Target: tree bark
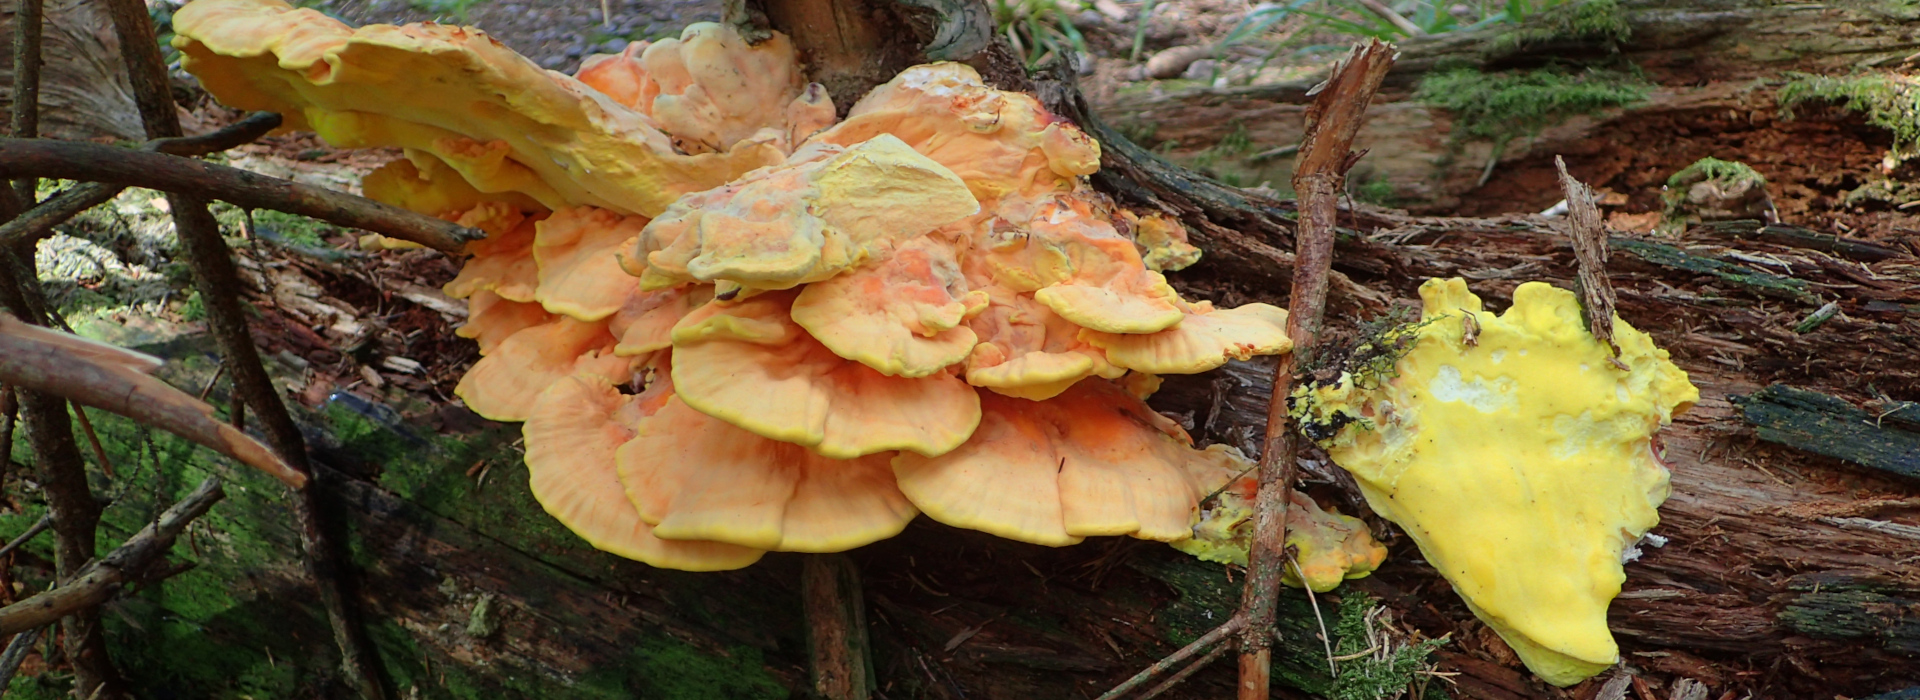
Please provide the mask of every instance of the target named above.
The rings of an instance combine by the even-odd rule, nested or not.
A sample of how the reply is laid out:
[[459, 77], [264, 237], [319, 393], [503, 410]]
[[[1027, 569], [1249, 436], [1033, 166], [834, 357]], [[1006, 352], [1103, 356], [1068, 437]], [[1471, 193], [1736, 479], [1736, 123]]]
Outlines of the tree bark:
[[[1536, 212], [1558, 200], [1552, 188], [1554, 154], [1565, 154], [1576, 176], [1596, 187], [1617, 186], [1616, 177], [1644, 183], [1652, 177], [1636, 172], [1653, 152], [1686, 150], [1686, 161], [1657, 174], [1659, 180], [1700, 157], [1742, 148], [1739, 134], [1781, 119], [1771, 94], [1791, 71], [1844, 76], [1862, 68], [1889, 69], [1911, 64], [1914, 48], [1909, 38], [1920, 25], [1920, 15], [1873, 3], [1810, 4], [1756, 0], [1625, 0], [1618, 4], [1627, 39], [1574, 35], [1517, 40], [1551, 20], [1408, 38], [1399, 44], [1403, 53], [1357, 142], [1370, 153], [1354, 170], [1356, 184], [1373, 183], [1379, 198], [1418, 213], [1499, 213], [1487, 200], [1523, 202]], [[1457, 137], [1455, 115], [1415, 99], [1421, 81], [1435, 73], [1464, 68], [1491, 71], [1525, 70], [1551, 65], [1637, 70], [1651, 85], [1644, 102], [1582, 115], [1503, 142]], [[1130, 133], [1151, 133], [1147, 145], [1177, 161], [1188, 162], [1242, 130], [1252, 153], [1270, 153], [1299, 142], [1309, 91], [1317, 77], [1253, 86], [1112, 92], [1093, 96], [1093, 110]], [[1263, 158], [1223, 157], [1210, 169], [1250, 186], [1266, 181], [1281, 187], [1292, 167], [1290, 154]], [[1631, 126], [1643, 123], [1664, 126], [1663, 119], [1725, 114], [1714, 126], [1683, 124], [1641, 132]], [[1727, 131], [1726, 139], [1702, 130]]]
[[[126, 66], [120, 58], [120, 44], [101, 3], [90, 0], [46, 0], [42, 52], [43, 62], [39, 100], [40, 134], [55, 138], [80, 140], [104, 137], [139, 139], [145, 135], [128, 80]], [[11, 105], [13, 58], [9, 52], [0, 53], [0, 102]], [[0, 33], [11, 36], [16, 3], [0, 3]]]

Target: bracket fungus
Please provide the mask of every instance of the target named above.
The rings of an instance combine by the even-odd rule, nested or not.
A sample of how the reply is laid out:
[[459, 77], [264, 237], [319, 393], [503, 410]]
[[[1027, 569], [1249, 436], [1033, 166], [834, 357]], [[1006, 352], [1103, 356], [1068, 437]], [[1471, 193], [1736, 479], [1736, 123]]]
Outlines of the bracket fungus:
[[791, 42], [780, 34], [754, 45], [723, 24], [693, 24], [678, 37], [587, 59], [575, 77], [540, 70], [476, 29], [433, 25], [351, 27], [277, 0], [194, 0], [174, 17], [185, 68], [228, 105], [285, 112], [290, 129], [313, 129], [338, 147], [401, 146], [406, 157], [369, 174], [363, 188], [370, 197], [486, 230], [446, 293], [470, 304], [460, 335], [478, 340], [482, 354], [455, 392], [483, 417], [524, 422], [532, 492], [551, 514], [596, 547], [658, 566], [704, 571], [748, 566], [765, 551], [837, 552], [895, 535], [922, 512], [941, 522], [1055, 546], [1113, 534], [1173, 542], [1190, 537], [1199, 501], [1234, 476], [1233, 457], [1220, 449], [1196, 449], [1182, 429], [1144, 404], [1160, 373], [1202, 372], [1231, 359], [1288, 351], [1284, 311], [1260, 305], [1228, 310], [1182, 300], [1161, 274], [1198, 258], [1176, 222], [1119, 210], [1085, 183], [1100, 164], [1099, 144], [1028, 95], [989, 88], [973, 69], [953, 62], [912, 67], [859, 100], [840, 122], [820, 85], [807, 83]]
[[1620, 357], [1589, 333], [1574, 294], [1536, 281], [1519, 285], [1505, 314], [1487, 314], [1461, 278], [1423, 283], [1423, 322], [1398, 331], [1405, 353], [1393, 365], [1391, 378], [1345, 374], [1333, 383], [1298, 389], [1291, 400], [1296, 416], [1342, 467], [1354, 474], [1372, 510], [1402, 527], [1476, 614], [1509, 643], [1531, 670], [1553, 685], [1570, 686], [1616, 664], [1619, 651], [1607, 627], [1606, 609], [1624, 583], [1623, 553], [1658, 522], [1657, 508], [1669, 495], [1669, 475], [1651, 438], [1656, 430], [1699, 399], [1698, 391], [1648, 336], [1616, 318], [1613, 329]]
[[[1324, 509], [1306, 493], [1291, 490], [1286, 520], [1286, 544], [1294, 549], [1294, 563], [1300, 568], [1284, 568], [1282, 582], [1322, 593], [1336, 588], [1343, 580], [1365, 577], [1377, 569], [1386, 558], [1387, 549], [1375, 540], [1362, 520]], [[1251, 473], [1235, 479], [1219, 492], [1216, 503], [1198, 514], [1193, 538], [1177, 542], [1172, 546], [1203, 560], [1247, 566], [1252, 535], [1257, 481]], [[1245, 472], [1253, 467], [1242, 460], [1238, 463]]]

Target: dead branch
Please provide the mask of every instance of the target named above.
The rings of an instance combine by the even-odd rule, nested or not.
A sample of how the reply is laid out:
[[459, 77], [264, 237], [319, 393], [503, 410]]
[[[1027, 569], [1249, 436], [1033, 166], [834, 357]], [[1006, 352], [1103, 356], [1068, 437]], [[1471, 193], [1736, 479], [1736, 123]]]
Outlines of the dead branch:
[[37, 628], [15, 635], [5, 648], [4, 652], [0, 652], [0, 692], [5, 689], [35, 643], [43, 632], [45, 628]]
[[[296, 472], [312, 475], [303, 435], [291, 418], [252, 341], [239, 297], [241, 288], [233, 258], [203, 198], [177, 192], [168, 197], [177, 232], [208, 313], [209, 326], [232, 373], [235, 401], [251, 407], [275, 452]], [[317, 485], [311, 480], [295, 491], [293, 506], [305, 555], [303, 561], [329, 620], [348, 680], [366, 700], [386, 699], [378, 662], [354, 609], [348, 606], [341, 555], [324, 521]], [[121, 40], [137, 102], [150, 138], [181, 137], [182, 133], [168, 83], [168, 73], [155, 42], [151, 19], [142, 0], [108, 0], [107, 6]], [[290, 202], [327, 204], [307, 209], [289, 211], [421, 243], [448, 252], [459, 252], [465, 241], [478, 239], [481, 232], [369, 200], [318, 188], [307, 188], [305, 197]], [[226, 168], [264, 186], [264, 191], [286, 194], [302, 191], [297, 183]], [[201, 161], [135, 151], [141, 158], [161, 158], [180, 166], [214, 167]], [[406, 235], [316, 214], [353, 215], [341, 217], [400, 231]]]
[[0, 381], [126, 416], [138, 422], [167, 430], [256, 468], [298, 489], [305, 485], [307, 478], [270, 452], [266, 446], [217, 419], [214, 408], [148, 375], [160, 361], [140, 354], [55, 331], [31, 326], [0, 312]]
[[[124, 190], [126, 186], [94, 182], [87, 182], [72, 186], [36, 205], [26, 212], [0, 226], [0, 248], [9, 248], [27, 241], [36, 241], [46, 236], [53, 228], [86, 210], [109, 201]], [[142, 150], [188, 157], [199, 156], [222, 151], [257, 140], [281, 124], [283, 118], [275, 112], [256, 112], [233, 124], [216, 131], [196, 136], [156, 139], [143, 143]]]
[[[1166, 674], [1188, 659], [1199, 655], [1242, 630], [1247, 619], [1237, 614], [1226, 622], [1198, 638], [1185, 647], [1161, 659], [1138, 674], [1103, 694], [1096, 700], [1114, 700], [1156, 678]], [[1190, 674], [1184, 669], [1167, 682], [1149, 691], [1153, 693], [1164, 692], [1164, 687], [1176, 679]]]
[[1367, 108], [1395, 58], [1395, 49], [1389, 44], [1375, 40], [1355, 47], [1321, 87], [1307, 115], [1308, 127], [1292, 181], [1300, 201], [1288, 334], [1295, 348], [1277, 360], [1259, 469], [1259, 491], [1256, 499], [1253, 540], [1249, 555], [1249, 574], [1243, 590], [1242, 614], [1248, 622], [1240, 635], [1240, 699], [1263, 700], [1268, 697], [1275, 607], [1286, 560], [1285, 518], [1295, 476], [1298, 439], [1285, 410], [1300, 358], [1314, 359], [1326, 304], [1340, 194], [1346, 173], [1358, 159], [1351, 147]]
[[0, 558], [3, 558], [28, 542], [41, 533], [50, 528], [52, 522], [50, 515], [44, 515], [39, 519], [27, 531], [0, 547]]
[[0, 634], [14, 634], [49, 624], [61, 618], [106, 602], [130, 583], [139, 583], [142, 575], [163, 557], [179, 534], [194, 520], [206, 512], [225, 496], [218, 478], [209, 478], [185, 498], [173, 505], [155, 522], [150, 524], [103, 559], [88, 565], [63, 585], [0, 609]]
[[272, 209], [302, 215], [344, 227], [361, 229], [456, 254], [462, 253], [465, 243], [485, 237], [480, 231], [357, 196], [179, 156], [80, 142], [0, 139], [0, 177], [51, 177], [210, 196], [248, 209]]

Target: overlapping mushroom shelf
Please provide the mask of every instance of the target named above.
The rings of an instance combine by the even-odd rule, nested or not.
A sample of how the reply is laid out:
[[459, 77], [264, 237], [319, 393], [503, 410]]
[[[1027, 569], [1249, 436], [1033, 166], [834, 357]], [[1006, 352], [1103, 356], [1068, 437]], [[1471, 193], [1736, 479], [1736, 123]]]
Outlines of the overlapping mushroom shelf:
[[841, 121], [819, 85], [807, 84], [783, 36], [752, 46], [721, 24], [696, 24], [677, 38], [590, 59], [574, 77], [540, 70], [478, 31], [437, 25], [351, 27], [274, 0], [196, 0], [174, 17], [186, 67], [228, 105], [285, 112], [289, 123], [343, 146], [401, 146], [407, 155], [365, 178], [367, 196], [486, 230], [448, 294], [469, 301], [470, 321], [462, 330], [484, 353], [457, 389], [470, 408], [494, 420], [523, 421], [532, 490], [548, 511], [598, 548], [660, 566], [697, 570], [740, 568], [767, 551], [837, 552], [898, 534], [916, 515], [1023, 541], [1060, 546], [1107, 534], [1176, 542], [1191, 536], [1198, 503], [1247, 467], [1230, 448], [1196, 449], [1182, 429], [1144, 404], [1162, 374], [1203, 372], [1233, 359], [1288, 351], [1284, 310], [1258, 303], [1227, 310], [1181, 299], [1160, 273], [1198, 258], [1175, 222], [1118, 210], [1083, 183], [1099, 167], [1099, 145], [1025, 95], [991, 89], [963, 64], [914, 66], [860, 100]]

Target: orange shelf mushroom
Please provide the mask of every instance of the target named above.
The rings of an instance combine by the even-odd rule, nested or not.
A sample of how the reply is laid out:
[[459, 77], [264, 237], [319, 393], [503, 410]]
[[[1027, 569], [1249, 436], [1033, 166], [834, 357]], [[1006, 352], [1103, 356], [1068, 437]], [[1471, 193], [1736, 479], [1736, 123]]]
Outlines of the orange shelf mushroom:
[[765, 551], [837, 552], [898, 534], [921, 511], [944, 523], [1055, 546], [1112, 534], [1175, 542], [1190, 537], [1199, 502], [1234, 475], [1232, 454], [1195, 448], [1182, 429], [1144, 404], [1162, 373], [1201, 372], [1233, 359], [1288, 351], [1284, 312], [1261, 304], [1227, 310], [1182, 300], [1162, 275], [1199, 257], [1176, 222], [1117, 210], [1083, 181], [1100, 166], [1100, 145], [1026, 95], [990, 89], [973, 69], [953, 62], [912, 67], [863, 97], [838, 121], [822, 87], [807, 83], [791, 42], [777, 33], [755, 46], [723, 24], [693, 24], [678, 37], [589, 58], [574, 77], [540, 70], [476, 29], [430, 25], [351, 27], [276, 0], [196, 0], [176, 14], [177, 45], [210, 93], [234, 106], [287, 113], [289, 128], [314, 130], [338, 146], [401, 146], [406, 156], [368, 175], [363, 191], [378, 200], [485, 229], [447, 294], [468, 300], [470, 319], [458, 332], [479, 342], [482, 355], [455, 392], [475, 411], [494, 420], [523, 421], [532, 491], [551, 514], [596, 547], [658, 566], [704, 571], [748, 566]]

